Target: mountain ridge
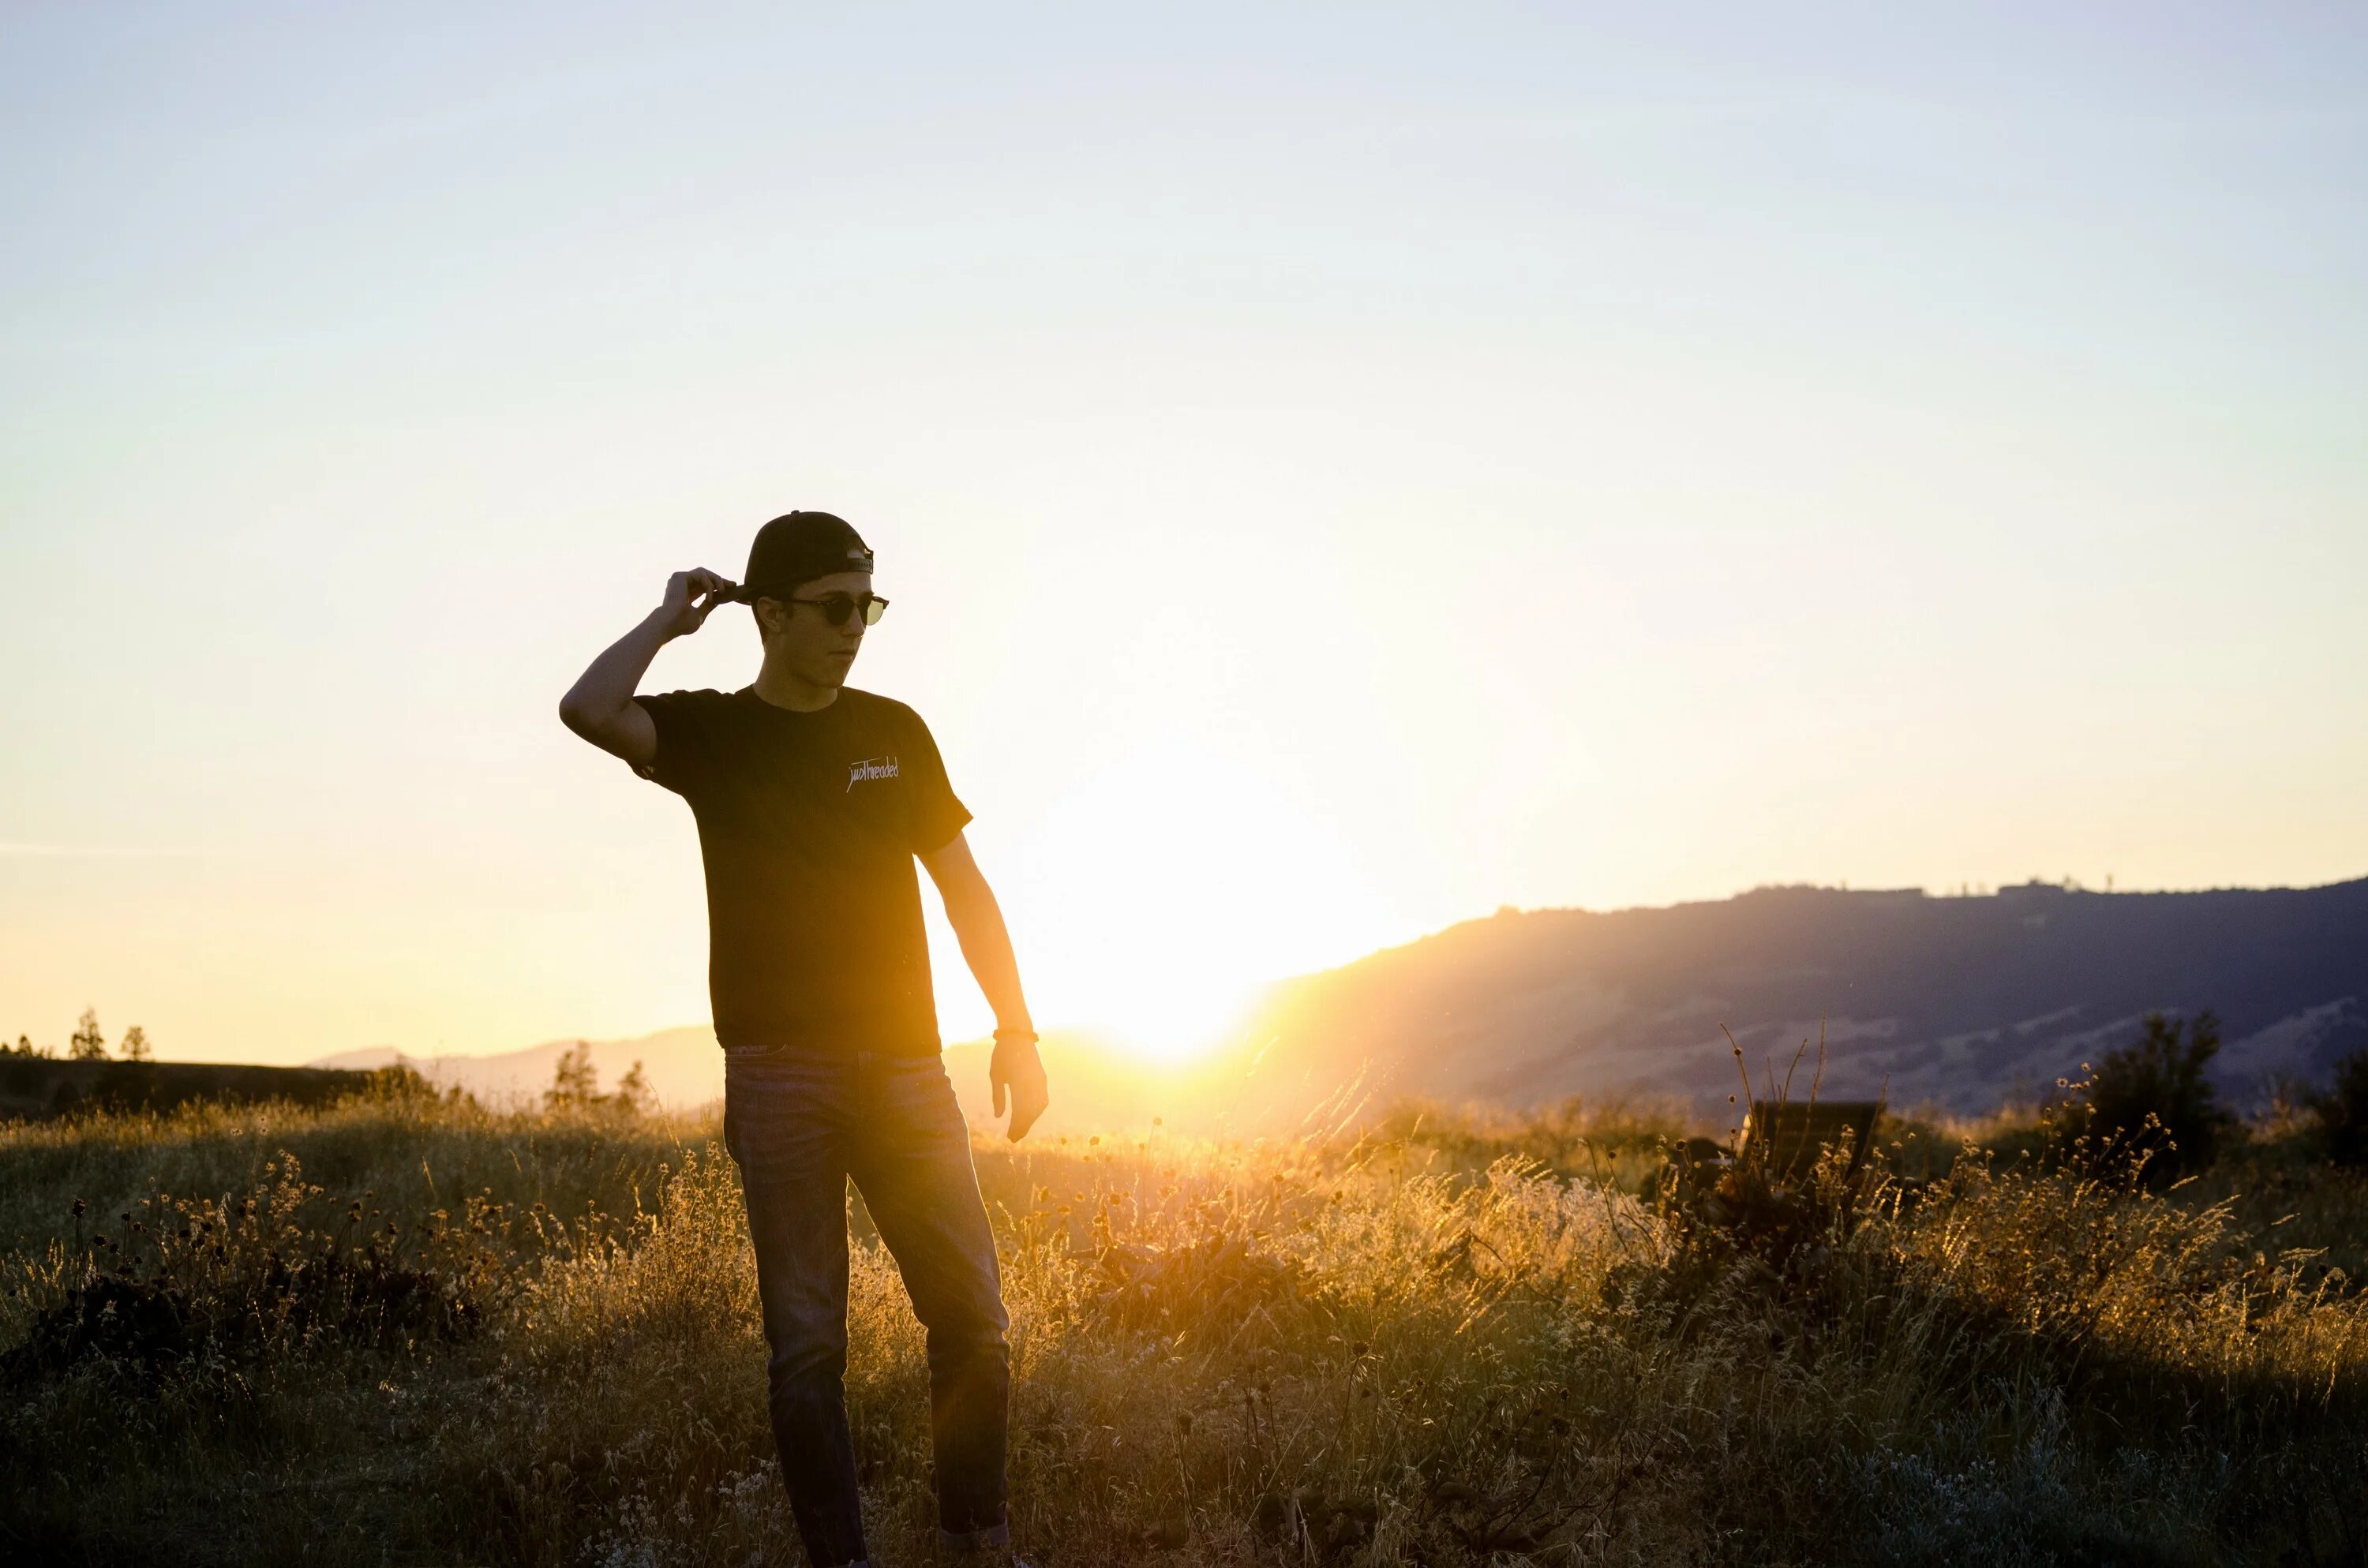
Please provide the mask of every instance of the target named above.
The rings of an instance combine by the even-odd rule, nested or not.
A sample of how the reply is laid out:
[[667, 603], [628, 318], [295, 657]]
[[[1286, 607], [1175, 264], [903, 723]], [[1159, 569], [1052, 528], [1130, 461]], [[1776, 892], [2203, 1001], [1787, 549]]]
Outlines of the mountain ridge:
[[[551, 1085], [560, 1055], [580, 1043], [587, 1047], [598, 1091], [607, 1093], [637, 1061], [662, 1108], [692, 1110], [719, 1099], [723, 1092], [723, 1056], [711, 1025], [673, 1027], [637, 1037], [603, 1040], [560, 1038], [508, 1052], [413, 1057], [385, 1045], [324, 1056], [304, 1064], [314, 1068], [412, 1067], [438, 1087], [460, 1087], [495, 1108], [535, 1104]], [[1183, 1080], [1190, 1069], [1139, 1062], [1098, 1034], [1053, 1029], [1039, 1043], [1056, 1097], [1040, 1126], [1049, 1137], [1123, 1125], [1145, 1125], [1190, 1095]], [[965, 1119], [981, 1127], [994, 1122], [987, 1075], [991, 1040], [948, 1041], [941, 1053]]]
[[[1046, 1134], [1146, 1124], [1156, 1116], [1173, 1129], [1250, 1133], [1293, 1126], [1316, 1109], [1408, 1096], [1531, 1107], [1573, 1095], [1677, 1096], [1713, 1118], [1740, 1089], [1730, 1030], [1756, 1082], [1781, 1076], [1799, 1046], [1826, 1045], [1821, 1094], [1980, 1114], [2014, 1096], [2040, 1096], [2135, 1033], [2144, 1012], [2217, 1010], [2227, 1043], [2214, 1065], [2214, 1082], [2238, 1104], [2257, 1103], [2278, 1075], [2323, 1081], [2338, 1056], [2368, 1044], [2368, 877], [2311, 888], [2109, 893], [2034, 882], [1978, 895], [1930, 895], [1920, 889], [1759, 888], [1725, 899], [1610, 911], [1502, 908], [1333, 968], [1270, 983], [1236, 1035], [1202, 1061], [1171, 1066], [1144, 1062], [1098, 1035], [1054, 1030], [1042, 1042], [1054, 1095]], [[661, 1103], [687, 1108], [721, 1096], [723, 1058], [708, 1025], [587, 1043], [604, 1089], [639, 1059]], [[430, 1078], [499, 1101], [539, 1096], [570, 1039], [493, 1056], [410, 1058], [385, 1047], [318, 1059], [311, 1066], [370, 1067], [404, 1060]], [[949, 1042], [947, 1066], [969, 1119], [988, 1123], [985, 1040]]]
[[1573, 1094], [1676, 1094], [1706, 1111], [1739, 1090], [1729, 1029], [1757, 1078], [1783, 1067], [1801, 1040], [1826, 1040], [1824, 1093], [1981, 1112], [2015, 1091], [2044, 1092], [2131, 1033], [2143, 1012], [2217, 1010], [2228, 1042], [2214, 1070], [2221, 1087], [2244, 1101], [2276, 1074], [2321, 1078], [2336, 1058], [2368, 1040], [2368, 878], [2304, 889], [2106, 893], [2034, 882], [1980, 896], [1930, 895], [1918, 889], [1761, 888], [1724, 900], [1618, 911], [1507, 909], [1267, 990], [1235, 1049], [1258, 1051], [1269, 1074], [1314, 1081], [1362, 1070], [1374, 1090], [1531, 1105]]

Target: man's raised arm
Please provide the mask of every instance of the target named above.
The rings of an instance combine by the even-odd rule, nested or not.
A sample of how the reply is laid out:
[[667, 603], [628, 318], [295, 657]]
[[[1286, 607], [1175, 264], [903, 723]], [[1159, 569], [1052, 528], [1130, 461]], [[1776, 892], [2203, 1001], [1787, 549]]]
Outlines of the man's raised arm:
[[698, 631], [708, 614], [734, 585], [730, 580], [704, 568], [671, 575], [662, 604], [593, 661], [559, 703], [559, 716], [571, 731], [639, 768], [651, 763], [655, 755], [655, 730], [648, 713], [633, 700], [635, 690], [658, 650], [669, 640]]

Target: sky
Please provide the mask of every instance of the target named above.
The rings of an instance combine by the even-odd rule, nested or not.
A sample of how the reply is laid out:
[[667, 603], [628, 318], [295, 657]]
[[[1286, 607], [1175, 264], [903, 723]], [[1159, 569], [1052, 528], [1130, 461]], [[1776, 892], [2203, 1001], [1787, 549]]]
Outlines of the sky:
[[[367, 1046], [478, 1052], [705, 1021], [706, 923], [689, 808], [561, 727], [558, 696], [689, 566], [740, 575], [756, 526], [794, 506], [839, 512], [874, 545], [891, 608], [849, 678], [913, 704], [934, 731], [1011, 929], [1039, 1027], [1102, 1026], [1153, 1051], [1206, 1040], [1255, 987], [1509, 905], [1609, 908], [1719, 897], [1768, 882], [1978, 889], [2037, 876], [2125, 889], [2316, 884], [2368, 873], [2368, 699], [2359, 628], [2368, 537], [2368, 17], [2328, 6], [8, 6], [0, 20], [0, 1034], [62, 1045], [84, 1006], [172, 1059], [294, 1062]], [[643, 689], [746, 686], [760, 649], [741, 607], [660, 653]], [[993, 1023], [929, 896], [941, 1024], [953, 1040]]]

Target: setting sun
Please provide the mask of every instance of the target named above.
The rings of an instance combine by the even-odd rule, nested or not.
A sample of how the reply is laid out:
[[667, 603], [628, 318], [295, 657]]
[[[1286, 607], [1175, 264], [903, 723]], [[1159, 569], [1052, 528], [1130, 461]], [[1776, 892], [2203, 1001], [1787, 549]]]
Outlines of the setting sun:
[[[1015, 934], [1031, 954], [1030, 988], [1060, 1002], [1062, 1016], [1147, 1056], [1174, 1062], [1219, 1040], [1264, 982], [1354, 958], [1386, 937], [1393, 926], [1355, 852], [1320, 811], [1247, 764], [1172, 733], [1155, 736], [1085, 773], [1058, 792], [1030, 836], [1005, 853], [996, 870]], [[950, 940], [936, 943], [943, 1007], [969, 994]]]

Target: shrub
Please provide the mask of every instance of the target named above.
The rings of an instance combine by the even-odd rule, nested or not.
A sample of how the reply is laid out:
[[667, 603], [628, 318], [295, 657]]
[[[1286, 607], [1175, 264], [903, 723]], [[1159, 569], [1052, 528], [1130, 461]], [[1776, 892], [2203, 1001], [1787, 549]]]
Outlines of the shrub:
[[2184, 1021], [2157, 1012], [2144, 1016], [2140, 1039], [2107, 1054], [2053, 1120], [2056, 1143], [2076, 1156], [2157, 1186], [2210, 1166], [2236, 1119], [2220, 1102], [2204, 1071], [2222, 1045], [2216, 1014], [2207, 1008]]
[[2329, 1090], [2313, 1096], [2312, 1107], [2320, 1121], [2328, 1159], [2338, 1165], [2355, 1167], [2368, 1165], [2368, 1048], [2352, 1051], [2337, 1063]]
[[17, 1386], [92, 1358], [113, 1358], [153, 1373], [205, 1357], [249, 1361], [341, 1345], [396, 1346], [422, 1337], [458, 1341], [476, 1333], [487, 1304], [507, 1287], [492, 1236], [508, 1219], [501, 1206], [470, 1196], [457, 1219], [441, 1208], [405, 1225], [362, 1198], [339, 1200], [304, 1179], [297, 1157], [284, 1150], [264, 1167], [264, 1179], [235, 1199], [154, 1194], [121, 1212], [114, 1237], [101, 1232], [50, 1268], [33, 1271], [27, 1295], [34, 1311], [27, 1339], [0, 1356], [0, 1386]]

